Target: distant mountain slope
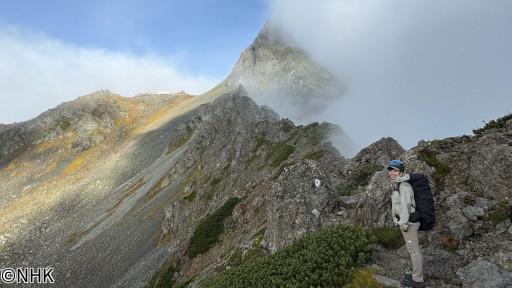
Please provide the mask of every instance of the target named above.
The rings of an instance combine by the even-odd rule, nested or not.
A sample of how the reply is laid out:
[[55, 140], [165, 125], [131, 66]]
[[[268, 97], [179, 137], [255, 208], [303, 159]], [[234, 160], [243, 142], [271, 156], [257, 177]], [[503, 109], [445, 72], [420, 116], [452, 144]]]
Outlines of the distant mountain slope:
[[8, 125], [0, 133], [0, 167], [5, 167], [0, 176], [9, 188], [5, 191], [10, 197], [3, 197], [0, 201], [0, 206], [5, 203], [5, 199], [13, 198], [23, 189], [36, 183], [43, 182], [59, 174], [73, 174], [76, 169], [75, 165], [84, 160], [79, 155], [93, 155], [95, 151], [106, 150], [125, 140], [128, 135], [135, 133], [153, 121], [157, 117], [173, 106], [193, 98], [189, 95], [143, 95], [135, 97], [127, 98], [114, 94], [109, 91], [99, 91], [62, 104], [45, 112], [31, 120]]

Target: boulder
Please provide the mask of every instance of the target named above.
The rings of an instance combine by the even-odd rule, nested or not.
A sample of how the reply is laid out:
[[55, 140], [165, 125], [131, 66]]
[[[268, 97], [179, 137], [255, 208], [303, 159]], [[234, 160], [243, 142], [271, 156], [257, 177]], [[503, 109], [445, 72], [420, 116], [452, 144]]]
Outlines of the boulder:
[[489, 201], [488, 199], [480, 197], [476, 197], [475, 202], [475, 206], [480, 208], [484, 210], [484, 212], [485, 212], [489, 211], [492, 206]]
[[495, 234], [498, 235], [505, 233], [509, 228], [510, 227], [512, 226], [510, 220], [507, 219], [507, 220], [500, 223], [496, 225]]
[[348, 215], [346, 211], [345, 210], [341, 210], [335, 213], [337, 214], [335, 215], [346, 218], [347, 216], [348, 218]]
[[[486, 195], [495, 200], [500, 200], [512, 194], [512, 148], [509, 144], [501, 143], [507, 141], [500, 136], [499, 135], [486, 135], [476, 143], [479, 147], [476, 151], [471, 154], [471, 161], [469, 167], [469, 174], [468, 183], [472, 190]], [[491, 181], [488, 179], [494, 179]]]
[[[278, 181], [273, 184], [272, 191], [269, 196], [269, 207], [267, 216], [268, 226], [264, 236], [266, 247], [264, 248], [272, 253], [313, 231], [317, 230], [328, 217], [326, 217], [327, 213], [334, 213], [329, 205], [337, 196], [336, 192], [332, 190], [330, 182], [325, 172], [320, 169], [316, 161], [306, 160], [302, 160], [288, 167], [289, 171], [281, 173], [278, 177]], [[323, 184], [319, 187], [312, 186], [313, 179], [319, 179]]]
[[512, 252], [501, 252], [501, 251], [495, 254], [496, 263], [501, 267], [509, 271], [512, 271]]
[[461, 267], [460, 266], [462, 260], [461, 256], [436, 247], [430, 246], [422, 250], [424, 261], [424, 272], [427, 278], [450, 279], [455, 275], [457, 267]]
[[445, 218], [447, 228], [450, 230], [458, 241], [460, 241], [469, 236], [473, 234], [473, 230], [471, 225], [468, 220], [465, 216], [461, 209], [463, 205], [458, 194], [456, 194], [451, 196], [446, 199], [445, 207], [446, 211], [444, 216]]
[[384, 226], [393, 224], [390, 211], [391, 211], [391, 205], [390, 194], [392, 187], [387, 177], [387, 173], [384, 171], [378, 171], [373, 176], [370, 181], [357, 206], [354, 216], [356, 222], [369, 226]]
[[482, 207], [471, 206], [467, 206], [463, 208], [462, 211], [465, 217], [473, 221], [475, 221], [479, 218], [484, 216], [485, 214], [484, 209], [480, 208]]
[[512, 272], [506, 270], [482, 258], [479, 258], [466, 266], [458, 270], [457, 274], [461, 279], [463, 283], [463, 287], [482, 288], [503, 288], [512, 287]]
[[400, 282], [396, 280], [382, 275], [377, 275], [377, 274], [373, 276], [375, 280], [379, 283], [384, 287], [395, 287], [399, 288], [402, 287], [402, 286]]
[[341, 199], [340, 197], [342, 206], [346, 208], [352, 209], [356, 208], [356, 207], [362, 196], [361, 192], [360, 194], [358, 194], [347, 196], [342, 196]]

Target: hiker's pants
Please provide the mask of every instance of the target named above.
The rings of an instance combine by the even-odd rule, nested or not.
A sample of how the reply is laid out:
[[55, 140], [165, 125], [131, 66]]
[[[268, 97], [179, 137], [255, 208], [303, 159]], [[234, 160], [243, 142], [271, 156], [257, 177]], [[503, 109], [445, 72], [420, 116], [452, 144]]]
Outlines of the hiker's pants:
[[419, 222], [414, 223], [408, 222], [408, 228], [407, 232], [402, 231], [403, 236], [406, 244], [406, 246], [410, 255], [413, 269], [412, 273], [412, 277], [414, 281], [420, 282], [424, 282], [423, 275], [423, 258], [420, 250], [418, 238], [418, 231], [420, 224]]

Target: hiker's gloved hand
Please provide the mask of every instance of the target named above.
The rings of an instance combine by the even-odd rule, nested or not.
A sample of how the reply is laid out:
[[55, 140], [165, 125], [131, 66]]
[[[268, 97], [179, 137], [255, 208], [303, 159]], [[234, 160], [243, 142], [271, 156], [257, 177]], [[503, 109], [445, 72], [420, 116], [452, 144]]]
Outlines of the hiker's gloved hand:
[[406, 232], [408, 231], [408, 225], [406, 224], [402, 224], [400, 225], [399, 226], [401, 231]]

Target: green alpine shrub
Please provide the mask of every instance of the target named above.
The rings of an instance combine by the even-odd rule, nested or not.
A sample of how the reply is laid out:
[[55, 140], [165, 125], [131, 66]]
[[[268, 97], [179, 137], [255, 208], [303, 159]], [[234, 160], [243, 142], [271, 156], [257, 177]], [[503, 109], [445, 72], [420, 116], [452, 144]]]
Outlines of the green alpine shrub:
[[228, 287], [339, 287], [351, 281], [354, 273], [359, 266], [370, 259], [372, 252], [372, 237], [370, 232], [359, 226], [351, 225], [339, 225], [322, 229], [307, 235], [275, 253], [259, 258], [254, 261], [246, 262], [229, 270], [224, 271], [201, 283], [201, 287], [205, 288]]

